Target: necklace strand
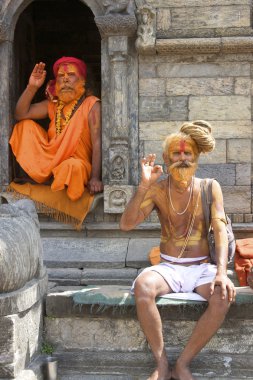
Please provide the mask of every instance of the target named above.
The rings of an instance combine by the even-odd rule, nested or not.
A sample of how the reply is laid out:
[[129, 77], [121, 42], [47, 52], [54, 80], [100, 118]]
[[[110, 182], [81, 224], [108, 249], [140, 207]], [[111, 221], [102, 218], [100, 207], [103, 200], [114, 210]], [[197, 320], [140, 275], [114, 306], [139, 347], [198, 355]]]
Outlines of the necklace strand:
[[82, 94], [79, 98], [74, 101], [70, 109], [66, 114], [64, 117], [65, 118], [64, 123], [64, 125], [63, 126], [61, 121], [62, 117], [62, 112], [65, 105], [66, 104], [61, 101], [58, 101], [57, 103], [56, 118], [56, 135], [60, 135], [65, 126], [68, 124], [76, 109], [79, 102], [82, 97]]
[[188, 232], [185, 239], [183, 246], [178, 256], [178, 258], [181, 258], [184, 252], [189, 240], [189, 238], [191, 234], [195, 220], [197, 212], [199, 202], [200, 190], [199, 191], [197, 197], [195, 206], [194, 211], [192, 217], [191, 223], [189, 227]]
[[177, 215], [183, 215], [187, 210], [189, 206], [191, 199], [193, 191], [194, 180], [194, 176], [193, 175], [190, 187], [190, 193], [188, 201], [185, 209], [181, 212], [177, 212], [173, 204], [171, 194], [171, 186], [170, 175], [169, 177], [169, 187], [168, 185], [169, 199], [170, 203], [173, 210]]

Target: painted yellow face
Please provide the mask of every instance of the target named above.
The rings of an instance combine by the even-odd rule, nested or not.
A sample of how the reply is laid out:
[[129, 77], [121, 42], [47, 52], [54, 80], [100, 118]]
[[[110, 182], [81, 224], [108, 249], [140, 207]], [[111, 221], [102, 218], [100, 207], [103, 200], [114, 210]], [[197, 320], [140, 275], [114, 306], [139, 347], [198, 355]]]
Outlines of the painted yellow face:
[[66, 103], [74, 100], [79, 98], [84, 92], [84, 87], [85, 81], [79, 73], [78, 69], [75, 65], [71, 64], [62, 64], [59, 68], [56, 79], [56, 94], [60, 100]]
[[197, 168], [197, 149], [195, 144], [193, 140], [189, 139], [185, 139], [181, 137], [176, 137], [171, 143], [168, 150], [168, 169], [170, 173], [175, 180], [180, 183], [182, 187], [188, 186], [188, 183], [193, 175], [194, 175]]

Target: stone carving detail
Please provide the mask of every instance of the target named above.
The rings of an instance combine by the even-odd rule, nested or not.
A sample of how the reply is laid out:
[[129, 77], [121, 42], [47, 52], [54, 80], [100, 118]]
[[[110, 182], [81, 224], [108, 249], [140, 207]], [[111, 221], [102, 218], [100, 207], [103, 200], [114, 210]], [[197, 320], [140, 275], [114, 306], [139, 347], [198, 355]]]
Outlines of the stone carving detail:
[[123, 158], [119, 155], [113, 159], [113, 160], [111, 164], [111, 176], [112, 180], [119, 181], [123, 180], [125, 177], [126, 173], [126, 169], [125, 167]]
[[95, 21], [102, 37], [116, 35], [128, 36], [132, 36], [135, 34], [137, 27], [137, 23], [135, 15], [134, 10], [135, 9], [133, 0], [105, 0], [102, 4], [106, 7], [106, 11], [104, 16], [99, 16], [95, 18]]
[[133, 0], [105, 0], [103, 3], [103, 4], [106, 8], [106, 9], [105, 15], [112, 14], [116, 14], [114, 13], [121, 14], [133, 14], [134, 12], [134, 7]]
[[106, 185], [104, 189], [104, 211], [107, 213], [122, 213], [124, 210], [126, 205], [132, 196], [133, 195], [134, 187], [132, 186], [124, 186], [110, 185]]
[[13, 291], [23, 287], [26, 283], [34, 278], [40, 278], [43, 274], [42, 248], [39, 230], [39, 222], [33, 201], [28, 200], [20, 200], [12, 204], [2, 204], [0, 207], [0, 274], [0, 293]]
[[156, 17], [156, 13], [150, 5], [145, 5], [137, 10], [138, 26], [137, 33], [136, 48], [139, 53], [148, 54], [154, 54], [155, 52], [156, 33], [155, 30]]

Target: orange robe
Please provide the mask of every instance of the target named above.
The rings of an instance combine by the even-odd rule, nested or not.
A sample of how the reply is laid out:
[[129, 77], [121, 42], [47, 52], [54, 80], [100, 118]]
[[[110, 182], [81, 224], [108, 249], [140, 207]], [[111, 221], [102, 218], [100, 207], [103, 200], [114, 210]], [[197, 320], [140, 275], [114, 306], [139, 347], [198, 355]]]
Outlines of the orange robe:
[[[91, 172], [92, 154], [92, 145], [88, 117], [90, 111], [93, 106], [99, 99], [94, 96], [89, 96], [83, 102], [76, 111], [60, 135], [56, 135], [55, 121], [56, 109], [56, 103], [49, 102], [48, 110], [50, 121], [48, 132], [32, 120], [23, 120], [15, 125], [10, 141], [10, 144], [18, 162], [28, 175], [39, 184], [43, 184], [46, 181], [53, 175], [54, 179], [51, 187], [43, 185], [32, 185], [28, 183], [24, 185], [19, 185], [12, 182], [9, 189], [29, 197], [39, 204], [43, 205], [43, 210], [51, 215], [64, 220], [62, 213], [79, 221], [75, 224], [80, 224], [88, 212], [93, 199], [89, 194], [85, 187], [90, 177]], [[85, 212], [79, 210], [81, 205], [85, 207]]]

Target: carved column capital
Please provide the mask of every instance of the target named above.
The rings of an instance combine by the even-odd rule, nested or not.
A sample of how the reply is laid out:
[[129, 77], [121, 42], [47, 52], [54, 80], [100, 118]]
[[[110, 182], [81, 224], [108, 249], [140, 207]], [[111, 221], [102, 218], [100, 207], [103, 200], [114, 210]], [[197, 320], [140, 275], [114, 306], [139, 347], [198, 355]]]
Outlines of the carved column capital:
[[95, 20], [97, 26], [102, 37], [106, 37], [114, 35], [123, 36], [128, 36], [128, 37], [132, 36], [136, 33], [137, 27], [137, 23], [135, 15], [108, 14], [110, 15], [100, 16], [96, 17]]
[[138, 26], [137, 33], [136, 48], [139, 53], [144, 54], [155, 54], [156, 31], [156, 12], [152, 7], [148, 5], [144, 5], [137, 10]]

